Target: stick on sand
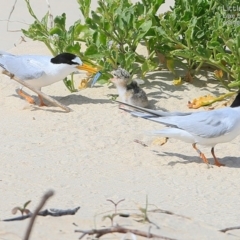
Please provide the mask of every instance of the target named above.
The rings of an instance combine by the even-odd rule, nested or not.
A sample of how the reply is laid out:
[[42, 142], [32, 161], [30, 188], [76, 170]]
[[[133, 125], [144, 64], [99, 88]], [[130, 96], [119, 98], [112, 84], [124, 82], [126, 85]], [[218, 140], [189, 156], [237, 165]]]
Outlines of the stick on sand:
[[17, 78], [9, 72], [5, 70], [4, 71], [3, 69], [2, 74], [8, 75], [7, 76], [16, 81], [22, 85], [26, 87], [42, 97], [43, 98], [50, 102], [56, 106], [57, 106], [63, 109], [67, 112], [69, 112], [73, 110], [68, 107], [62, 104], [56, 100], [44, 93], [38, 90], [37, 90], [24, 81]]

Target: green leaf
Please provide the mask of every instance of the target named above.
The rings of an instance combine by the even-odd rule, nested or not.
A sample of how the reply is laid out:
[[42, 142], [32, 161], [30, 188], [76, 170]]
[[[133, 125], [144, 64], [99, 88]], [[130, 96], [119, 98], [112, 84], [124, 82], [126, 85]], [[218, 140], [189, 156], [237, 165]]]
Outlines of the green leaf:
[[48, 22], [49, 12], [47, 12], [43, 18], [42, 18], [41, 22], [46, 28], [48, 24]]
[[30, 200], [26, 202], [23, 207], [24, 209], [30, 204], [31, 200]]
[[65, 51], [68, 52], [78, 55], [79, 55], [81, 47], [79, 43], [78, 42], [72, 45], [69, 45], [65, 47]]
[[174, 59], [173, 58], [169, 58], [169, 56], [166, 60], [166, 63], [168, 70], [174, 73]]
[[84, 55], [86, 56], [84, 57], [88, 57], [93, 59], [95, 58], [99, 58], [104, 57], [104, 54], [99, 52], [98, 53], [98, 49], [96, 45], [93, 45], [89, 46], [86, 50]]
[[[81, 24], [78, 20], [76, 23], [75, 21], [74, 28], [74, 37], [77, 38], [82, 34], [90, 32], [89, 31], [89, 29], [87, 25], [83, 24]], [[71, 26], [69, 29], [70, 32], [71, 28]]]
[[87, 18], [85, 21], [89, 28], [93, 29], [94, 30], [100, 29], [98, 27], [98, 26], [94, 20], [90, 18]]
[[49, 32], [50, 35], [55, 35], [53, 34], [61, 35], [62, 33], [62, 29], [58, 27], [54, 27], [50, 29]]
[[152, 22], [153, 21], [149, 20], [147, 21], [140, 25], [140, 26], [137, 33], [136, 32], [134, 43], [133, 41], [134, 45], [137, 45], [140, 40], [145, 36], [151, 27], [152, 26]]
[[146, 75], [146, 74], [149, 70], [148, 62], [146, 61], [142, 64], [141, 68], [143, 77], [144, 76]]
[[66, 14], [64, 13], [60, 16], [56, 16], [54, 19], [54, 25], [55, 27], [59, 27], [60, 29], [65, 30], [66, 18]]
[[240, 88], [240, 81], [234, 81], [228, 84], [229, 89], [230, 88], [236, 88], [236, 87]]
[[99, 47], [101, 45], [107, 45], [107, 40], [106, 35], [100, 32], [96, 31], [97, 32], [94, 32], [93, 37], [94, 43], [97, 44], [95, 45]]
[[91, 13], [93, 22], [98, 23], [100, 23], [102, 19], [100, 15], [99, 17], [98, 13], [97, 15], [96, 12], [92, 11]]
[[174, 57], [175, 56], [181, 57], [189, 59], [193, 58], [193, 53], [188, 50], [184, 49], [176, 49], [178, 50], [171, 51], [171, 53]]
[[85, 19], [89, 17], [90, 8], [91, 4], [91, 0], [77, 0], [78, 4], [79, 4], [79, 8], [81, 12]]
[[196, 51], [199, 57], [200, 56], [204, 58], [210, 58], [210, 57], [212, 53], [212, 51], [208, 49], [204, 46], [203, 45], [199, 45], [196, 49]]
[[210, 48], [208, 49], [214, 50], [214, 49], [219, 52], [224, 53], [225, 53], [225, 52], [223, 48], [223, 44], [219, 44], [221, 43], [217, 41], [212, 40], [214, 41], [209, 41], [207, 44], [207, 48]]

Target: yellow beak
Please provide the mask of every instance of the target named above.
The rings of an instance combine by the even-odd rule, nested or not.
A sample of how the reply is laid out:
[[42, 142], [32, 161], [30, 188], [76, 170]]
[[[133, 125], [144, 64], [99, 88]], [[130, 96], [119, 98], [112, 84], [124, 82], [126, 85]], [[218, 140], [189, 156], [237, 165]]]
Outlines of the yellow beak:
[[98, 71], [98, 69], [90, 66], [91, 65], [84, 64], [82, 65], [80, 67], [80, 65], [76, 67], [77, 69], [86, 71], [90, 73], [97, 73]]

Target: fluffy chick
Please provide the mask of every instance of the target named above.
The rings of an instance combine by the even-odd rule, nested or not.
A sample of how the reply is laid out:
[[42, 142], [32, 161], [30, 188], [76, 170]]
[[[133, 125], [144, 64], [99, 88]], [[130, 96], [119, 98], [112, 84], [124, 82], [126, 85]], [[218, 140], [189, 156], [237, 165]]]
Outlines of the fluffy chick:
[[146, 108], [149, 104], [147, 96], [144, 90], [141, 89], [136, 81], [132, 81], [128, 84], [130, 80], [130, 74], [125, 69], [119, 68], [118, 69], [111, 72], [111, 74], [115, 77], [110, 79], [110, 80], [116, 87], [118, 91], [119, 96], [123, 102], [131, 104], [137, 106]]

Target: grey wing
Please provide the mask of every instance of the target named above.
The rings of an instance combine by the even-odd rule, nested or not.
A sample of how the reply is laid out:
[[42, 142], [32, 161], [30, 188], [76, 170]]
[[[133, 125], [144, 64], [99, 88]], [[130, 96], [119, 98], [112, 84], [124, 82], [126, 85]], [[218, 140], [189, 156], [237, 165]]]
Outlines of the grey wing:
[[[153, 110], [148, 108], [144, 108], [127, 103], [115, 100], [115, 102], [117, 102], [123, 105], [125, 105], [141, 111], [144, 112], [143, 114], [142, 112], [141, 117], [145, 116], [144, 115], [145, 112], [146, 113], [146, 116], [152, 117], [157, 116], [161, 117], [176, 116], [183, 116], [193, 114], [190, 112], [170, 112], [158, 110]], [[134, 111], [130, 113], [133, 115], [137, 117], [140, 112]]]
[[163, 117], [176, 116], [185, 116], [193, 114], [190, 112], [170, 112], [158, 110], [154, 110], [157, 115], [158, 113], [158, 115]]
[[159, 119], [155, 116], [163, 117], [178, 116], [186, 116], [192, 114], [192, 113], [175, 112], [168, 112], [157, 110], [151, 110], [151, 108], [148, 112], [150, 113], [145, 113], [141, 112], [133, 111], [131, 113], [133, 116], [140, 117], [151, 120], [156, 121], [158, 121], [155, 119]]
[[0, 56], [6, 55], [13, 56], [15, 56], [13, 54], [0, 50]]
[[33, 64], [32, 60], [28, 58], [25, 56], [16, 56], [9, 54], [0, 54], [0, 66], [18, 78], [22, 80], [36, 79], [41, 77], [44, 73], [44, 71], [40, 68], [37, 65]]
[[236, 121], [234, 115], [231, 108], [222, 109], [204, 112], [200, 112], [185, 116], [177, 116], [158, 118], [152, 118], [151, 120], [162, 123], [166, 125], [181, 129], [187, 131], [193, 135], [205, 138], [214, 138], [229, 133], [235, 126]]

